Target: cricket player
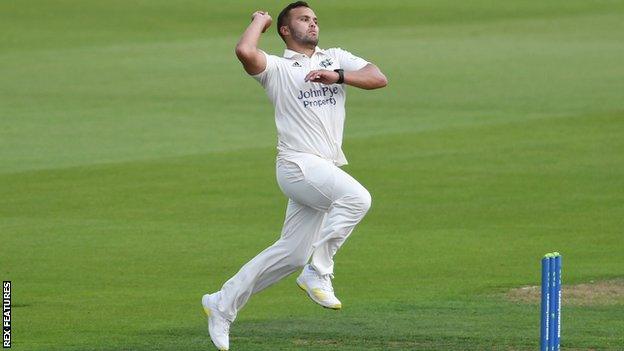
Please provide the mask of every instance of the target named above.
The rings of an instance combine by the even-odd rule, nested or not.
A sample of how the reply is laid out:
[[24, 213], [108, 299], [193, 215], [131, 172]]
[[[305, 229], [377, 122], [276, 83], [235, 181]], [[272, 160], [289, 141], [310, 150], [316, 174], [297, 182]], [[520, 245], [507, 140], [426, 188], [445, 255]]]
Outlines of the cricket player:
[[319, 25], [316, 15], [306, 2], [298, 1], [288, 5], [278, 16], [277, 31], [287, 46], [282, 57], [271, 55], [258, 48], [259, 39], [272, 22], [270, 15], [262, 10], [253, 13], [251, 22], [236, 46], [236, 54], [246, 72], [261, 84], [275, 108], [275, 121], [278, 133], [276, 176], [279, 187], [289, 199], [284, 223], [280, 238], [246, 264], [215, 293], [203, 295], [202, 304], [207, 316], [210, 338], [219, 350], [229, 350], [229, 327], [252, 294], [257, 293], [297, 270], [303, 268], [295, 283], [316, 303], [328, 309], [339, 309], [343, 306], [334, 293], [332, 282], [334, 266], [333, 257], [371, 206], [371, 195], [362, 185], [339, 167], [348, 163], [341, 148], [345, 115], [346, 85], [367, 89], [377, 89], [387, 85], [387, 79], [375, 65], [340, 48], [321, 49], [317, 46], [319, 39]]

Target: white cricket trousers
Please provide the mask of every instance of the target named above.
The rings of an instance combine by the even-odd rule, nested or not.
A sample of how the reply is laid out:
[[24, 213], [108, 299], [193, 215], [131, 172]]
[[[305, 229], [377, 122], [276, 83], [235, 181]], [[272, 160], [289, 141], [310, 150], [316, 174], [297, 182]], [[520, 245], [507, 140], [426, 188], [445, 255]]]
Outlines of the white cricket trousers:
[[282, 191], [289, 199], [284, 223], [280, 239], [260, 253], [246, 264], [230, 279], [225, 283], [219, 293], [218, 308], [224, 317], [232, 321], [236, 318], [237, 313], [246, 303], [252, 294], [257, 293], [304, 266], [311, 259], [311, 265], [322, 275], [333, 274], [334, 263], [333, 258], [336, 252], [367, 212], [371, 204], [371, 197], [368, 191], [357, 181], [330, 161], [311, 154], [300, 153], [278, 158], [276, 168], [277, 182]]

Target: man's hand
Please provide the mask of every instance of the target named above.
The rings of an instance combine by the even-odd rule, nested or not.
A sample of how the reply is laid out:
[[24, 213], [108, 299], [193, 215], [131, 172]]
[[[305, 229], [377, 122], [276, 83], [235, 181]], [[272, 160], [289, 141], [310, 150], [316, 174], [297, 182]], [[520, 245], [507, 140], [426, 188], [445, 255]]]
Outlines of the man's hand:
[[337, 83], [339, 79], [339, 75], [337, 72], [326, 70], [314, 70], [309, 72], [304, 79], [307, 83], [309, 81], [328, 85]]
[[272, 19], [268, 12], [262, 11], [257, 11], [253, 13], [251, 18], [252, 22], [256, 21], [260, 21], [264, 23], [262, 33], [263, 33], [269, 28], [272, 23]]

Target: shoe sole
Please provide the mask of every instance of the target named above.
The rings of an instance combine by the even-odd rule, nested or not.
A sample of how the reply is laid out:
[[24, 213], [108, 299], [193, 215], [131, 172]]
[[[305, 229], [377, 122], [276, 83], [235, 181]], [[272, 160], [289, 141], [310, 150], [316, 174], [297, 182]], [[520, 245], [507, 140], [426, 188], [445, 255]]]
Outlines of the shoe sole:
[[343, 305], [336, 306], [336, 305], [329, 307], [331, 306], [326, 306], [320, 303], [313, 298], [308, 291], [307, 287], [303, 284], [297, 281], [296, 282], [297, 286], [306, 293], [307, 296], [315, 303], [319, 305], [324, 308], [334, 310], [340, 310], [342, 306]]
[[[211, 312], [210, 308], [205, 305], [204, 306], [203, 299], [202, 300], [202, 306], [206, 316], [209, 320], [211, 313]], [[211, 337], [211, 341], [215, 347], [218, 351], [229, 351], [229, 349], [222, 349], [218, 348], [216, 344], [213, 342]]]

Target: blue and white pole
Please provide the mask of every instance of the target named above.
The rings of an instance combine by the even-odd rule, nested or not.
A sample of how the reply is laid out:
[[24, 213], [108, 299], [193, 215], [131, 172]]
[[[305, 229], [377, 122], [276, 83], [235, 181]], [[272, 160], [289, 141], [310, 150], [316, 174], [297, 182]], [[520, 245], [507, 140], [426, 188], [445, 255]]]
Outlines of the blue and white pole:
[[561, 307], [561, 255], [556, 252], [546, 254], [541, 261], [542, 266], [541, 305], [540, 342], [540, 351], [560, 351], [561, 321], [560, 317]]
[[549, 329], [550, 325], [549, 321], [550, 313], [550, 276], [550, 254], [546, 254], [541, 261], [542, 270], [541, 285], [541, 312], [540, 335], [540, 351], [549, 351], [549, 335], [550, 337]]
[[553, 346], [554, 346], [553, 351], [560, 351], [560, 341], [561, 313], [561, 282], [562, 260], [562, 256], [558, 253], [553, 253], [556, 255], [554, 259], [554, 263], [555, 265], [554, 269], [555, 281], [555, 304], [553, 307], [555, 314], [554, 328], [555, 327], [554, 333]]
[[556, 263], [555, 254], [553, 253], [549, 258], [550, 263], [549, 284], [549, 301], [550, 299], [549, 306], [550, 309], [549, 314], [549, 351], [555, 350], [554, 342], [555, 340], [555, 331], [556, 327], [555, 325], [557, 317], [556, 316], [556, 307], [555, 309], [557, 299], [556, 296], [557, 294], [555, 284], [555, 267]]

